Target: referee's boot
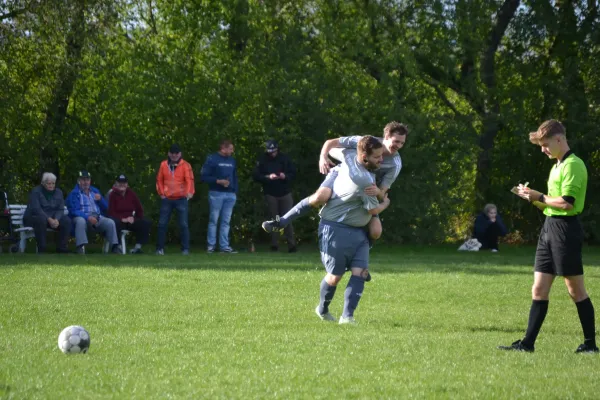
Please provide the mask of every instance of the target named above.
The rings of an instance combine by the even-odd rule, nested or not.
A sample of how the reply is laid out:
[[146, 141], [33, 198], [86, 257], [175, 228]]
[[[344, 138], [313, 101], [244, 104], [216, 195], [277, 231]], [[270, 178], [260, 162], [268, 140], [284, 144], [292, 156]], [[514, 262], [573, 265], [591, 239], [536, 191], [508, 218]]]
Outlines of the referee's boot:
[[576, 353], [599, 353], [600, 351], [598, 347], [597, 346], [584, 343], [580, 345], [575, 352]]
[[262, 227], [267, 233], [278, 232], [282, 231], [283, 229], [280, 225], [280, 217], [277, 215], [274, 220], [272, 220], [266, 221], [262, 223]]
[[518, 340], [514, 342], [509, 346], [498, 346], [497, 348], [501, 350], [513, 351], [528, 352], [534, 352], [534, 346], [530, 346], [526, 345], [521, 341], [523, 340]]

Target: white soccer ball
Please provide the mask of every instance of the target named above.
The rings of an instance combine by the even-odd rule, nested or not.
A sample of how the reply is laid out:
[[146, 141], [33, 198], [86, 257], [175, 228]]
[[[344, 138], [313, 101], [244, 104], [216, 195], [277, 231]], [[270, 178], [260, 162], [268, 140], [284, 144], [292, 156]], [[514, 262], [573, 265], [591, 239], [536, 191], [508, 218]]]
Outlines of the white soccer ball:
[[61, 351], [66, 354], [86, 353], [88, 351], [91, 341], [90, 336], [87, 330], [81, 326], [69, 326], [61, 332], [58, 338], [58, 346]]

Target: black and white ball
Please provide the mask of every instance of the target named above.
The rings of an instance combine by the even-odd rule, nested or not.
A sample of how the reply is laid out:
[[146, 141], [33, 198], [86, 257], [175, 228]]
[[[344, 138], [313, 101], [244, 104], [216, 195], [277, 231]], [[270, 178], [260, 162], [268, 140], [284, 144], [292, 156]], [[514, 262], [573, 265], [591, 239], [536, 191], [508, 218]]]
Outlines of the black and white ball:
[[61, 351], [66, 354], [86, 353], [88, 351], [91, 341], [90, 336], [87, 330], [81, 326], [69, 326], [61, 332], [58, 338], [58, 346]]

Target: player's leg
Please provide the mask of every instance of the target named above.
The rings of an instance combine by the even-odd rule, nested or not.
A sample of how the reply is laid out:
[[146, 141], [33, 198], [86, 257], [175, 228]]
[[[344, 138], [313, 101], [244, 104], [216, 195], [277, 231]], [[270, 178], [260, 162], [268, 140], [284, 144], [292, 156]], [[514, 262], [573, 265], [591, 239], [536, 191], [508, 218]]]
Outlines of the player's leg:
[[564, 279], [570, 295], [576, 305], [584, 336], [584, 343], [580, 345], [576, 351], [577, 353], [598, 352], [598, 348], [596, 344], [595, 333], [595, 313], [594, 308], [585, 288], [583, 275], [576, 276], [565, 276]]
[[335, 317], [329, 312], [329, 306], [336, 292], [337, 286], [345, 271], [345, 258], [340, 248], [333, 244], [339, 239], [335, 227], [325, 224], [321, 222], [318, 229], [319, 245], [321, 255], [321, 259], [327, 273], [320, 285], [320, 298], [319, 303], [315, 310], [316, 314], [323, 320], [330, 321], [335, 321]]
[[348, 241], [351, 246], [352, 255], [350, 256], [351, 276], [348, 282], [344, 295], [345, 300], [344, 303], [343, 313], [339, 321], [340, 324], [356, 324], [354, 317], [354, 313], [362, 296], [366, 279], [368, 275], [369, 255], [369, 246], [366, 234], [362, 229], [356, 229], [348, 235]]
[[327, 202], [331, 196], [332, 192], [333, 184], [338, 174], [338, 169], [334, 168], [330, 172], [325, 179], [318, 190], [310, 196], [303, 199], [293, 207], [283, 216], [278, 219], [263, 222], [262, 225], [263, 229], [267, 232], [280, 231], [296, 219], [308, 213], [314, 208], [319, 208]]
[[550, 248], [550, 243], [546, 240], [547, 236], [547, 224], [545, 223], [540, 235], [536, 251], [535, 262], [534, 282], [532, 288], [532, 302], [529, 315], [527, 330], [524, 339], [516, 341], [509, 346], [499, 346], [498, 348], [502, 350], [512, 350], [530, 352], [534, 352], [534, 345], [548, 310], [550, 290], [555, 277], [556, 271]]
[[582, 226], [577, 218], [564, 220], [558, 219], [554, 222], [563, 233], [562, 240], [555, 243], [553, 255], [558, 268], [558, 274], [563, 276], [570, 296], [575, 303], [582, 328], [584, 337], [584, 343], [577, 348], [576, 353], [595, 353], [599, 352], [595, 338], [595, 313], [593, 305], [589, 297], [585, 287], [583, 271], [582, 250], [583, 240], [584, 236]]
[[382, 226], [381, 221], [378, 215], [372, 218], [368, 225], [368, 229], [369, 237], [370, 240], [377, 240], [381, 237], [382, 233]]

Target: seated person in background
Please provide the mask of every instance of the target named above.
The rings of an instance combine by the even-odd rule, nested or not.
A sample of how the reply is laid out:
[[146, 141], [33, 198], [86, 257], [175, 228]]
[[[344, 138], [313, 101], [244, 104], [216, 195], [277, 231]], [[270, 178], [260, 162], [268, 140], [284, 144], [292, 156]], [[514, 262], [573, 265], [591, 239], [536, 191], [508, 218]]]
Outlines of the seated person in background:
[[131, 254], [138, 254], [142, 253], [142, 245], [148, 243], [151, 223], [149, 220], [144, 218], [144, 211], [140, 201], [137, 195], [132, 189], [128, 187], [128, 180], [126, 176], [122, 174], [117, 177], [116, 182], [112, 189], [108, 202], [108, 214], [115, 222], [117, 237], [121, 238], [121, 231], [125, 229], [134, 232], [136, 237], [136, 243], [135, 248], [131, 250]]
[[499, 214], [498, 214], [496, 205], [492, 204], [487, 204], [484, 208], [482, 213], [481, 213], [476, 217], [474, 229], [474, 236], [482, 245], [481, 249], [488, 249], [494, 252], [498, 252], [498, 238], [507, 234], [507, 230]]
[[122, 252], [121, 247], [118, 243], [114, 221], [103, 214], [108, 210], [108, 204], [97, 188], [91, 186], [91, 176], [88, 171], [83, 170], [79, 172], [79, 176], [75, 187], [68, 196], [66, 201], [70, 217], [75, 228], [75, 233], [77, 253], [81, 254], [85, 254], [85, 246], [88, 242], [87, 232], [88, 228], [92, 228], [95, 232], [104, 234], [107, 240], [112, 246], [112, 252], [118, 254]]
[[61, 190], [56, 188], [56, 181], [57, 177], [53, 174], [47, 172], [43, 174], [41, 185], [36, 187], [31, 191], [23, 220], [26, 227], [33, 227], [38, 249], [38, 253], [44, 253], [46, 250], [46, 229], [51, 229], [59, 233], [59, 241], [57, 244], [57, 253], [68, 253], [67, 244], [71, 228], [71, 220], [64, 213], [64, 208], [65, 204], [63, 194]]

